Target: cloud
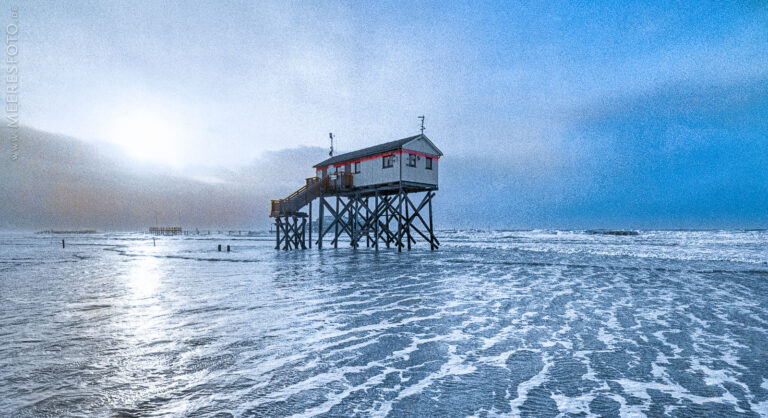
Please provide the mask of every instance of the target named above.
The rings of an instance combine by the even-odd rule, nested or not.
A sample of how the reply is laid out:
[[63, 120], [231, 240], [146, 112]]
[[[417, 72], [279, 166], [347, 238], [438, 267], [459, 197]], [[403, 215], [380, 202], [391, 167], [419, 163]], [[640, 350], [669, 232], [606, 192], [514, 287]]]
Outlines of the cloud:
[[[19, 131], [20, 160], [0, 166], [0, 216], [2, 228], [82, 228], [143, 230], [157, 222], [166, 225], [182, 225], [189, 228], [265, 228], [268, 222], [269, 199], [284, 197], [300, 186], [312, 172], [311, 165], [323, 158], [324, 149], [303, 148], [266, 153], [249, 165], [231, 170], [201, 167], [182, 172], [151, 164], [135, 164], [124, 158], [118, 159], [104, 152], [104, 148], [69, 137], [23, 127]], [[2, 143], [6, 143], [9, 132], [6, 128], [2, 133]], [[206, 180], [194, 180], [194, 175], [203, 176]]]
[[[436, 227], [555, 228], [686, 228], [765, 227], [768, 223], [768, 145], [764, 136], [768, 129], [768, 80], [757, 80], [709, 85], [673, 84], [639, 94], [612, 97], [583, 108], [555, 130], [531, 130], [530, 135], [515, 138], [516, 144], [495, 152], [499, 139], [474, 153], [458, 153], [435, 139], [446, 154], [440, 162], [440, 190], [435, 201]], [[313, 175], [312, 165], [326, 157], [326, 148], [303, 147], [269, 151], [245, 165], [219, 166], [193, 166], [173, 171], [161, 165], [128, 163], [117, 150], [23, 127], [20, 144], [22, 160], [1, 167], [0, 200], [0, 214], [7, 227], [39, 228], [62, 227], [86, 227], [120, 229], [144, 229], [155, 222], [203, 228], [266, 228], [269, 199], [285, 197], [304, 183], [304, 178]], [[546, 132], [557, 133], [546, 139]]]

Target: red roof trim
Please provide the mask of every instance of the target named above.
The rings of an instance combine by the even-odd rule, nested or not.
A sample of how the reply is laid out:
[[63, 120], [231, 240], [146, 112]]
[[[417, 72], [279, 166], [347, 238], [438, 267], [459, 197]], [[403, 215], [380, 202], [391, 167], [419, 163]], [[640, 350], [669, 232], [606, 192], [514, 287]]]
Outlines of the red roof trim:
[[[343, 161], [332, 165], [335, 167], [342, 167], [349, 164], [371, 160], [387, 156], [403, 154], [403, 153], [415, 155], [426, 158], [430, 158], [434, 160], [439, 160], [440, 157], [411, 150], [398, 150], [360, 158], [356, 159]], [[316, 167], [318, 172], [331, 166], [329, 165], [321, 167]]]

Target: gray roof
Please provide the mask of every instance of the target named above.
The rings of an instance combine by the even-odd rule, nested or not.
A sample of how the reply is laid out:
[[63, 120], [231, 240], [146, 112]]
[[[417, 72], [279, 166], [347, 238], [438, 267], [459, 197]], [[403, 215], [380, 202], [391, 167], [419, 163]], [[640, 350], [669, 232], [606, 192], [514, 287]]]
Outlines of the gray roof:
[[397, 140], [381, 144], [358, 150], [334, 156], [319, 163], [313, 166], [314, 168], [326, 166], [346, 161], [384, 153], [392, 151], [398, 150], [405, 144], [421, 137], [428, 141], [438, 152], [439, 156], [443, 155], [426, 136], [422, 134], [417, 135]]

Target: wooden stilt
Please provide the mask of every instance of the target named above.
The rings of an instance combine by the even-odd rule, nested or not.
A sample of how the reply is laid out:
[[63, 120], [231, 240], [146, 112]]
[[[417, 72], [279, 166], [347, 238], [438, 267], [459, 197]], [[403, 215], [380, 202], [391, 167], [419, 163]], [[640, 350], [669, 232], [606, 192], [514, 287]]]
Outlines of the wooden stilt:
[[[335, 205], [328, 201], [327, 195], [319, 195], [319, 208], [318, 231], [316, 238], [312, 231], [314, 206], [311, 201], [307, 202], [309, 215], [296, 211], [275, 217], [276, 235], [274, 248], [286, 250], [312, 248], [313, 242], [321, 249], [326, 233], [332, 235], [331, 245], [336, 249], [343, 235], [348, 236], [351, 248], [359, 248], [363, 238], [367, 248], [374, 248], [378, 251], [382, 242], [389, 248], [394, 244], [401, 253], [406, 247], [409, 251], [418, 242], [417, 238], [423, 238], [429, 245], [432, 251], [438, 249], [440, 244], [434, 233], [432, 206], [432, 199], [435, 195], [434, 191], [412, 190], [401, 186], [397, 189], [388, 189], [383, 192], [376, 188], [365, 193], [353, 192], [346, 194], [333, 194]], [[413, 200], [414, 192], [417, 197], [424, 193], [423, 198], [419, 200]], [[331, 223], [326, 225], [326, 217], [331, 218]], [[307, 228], [309, 228], [309, 236], [307, 239]]]
[[374, 247], [377, 252], [379, 248], [378, 244], [379, 240], [379, 223], [378, 218], [380, 214], [379, 211], [379, 200], [378, 191], [375, 192], [374, 203], [375, 209], [373, 217], [374, 217], [373, 221], [374, 225]]
[[310, 200], [309, 205], [309, 238], [308, 243], [310, 250], [312, 247], [312, 203]]
[[427, 194], [431, 194], [428, 205], [429, 219], [429, 223], [428, 228], [430, 236], [430, 247], [431, 251], [434, 251], [437, 247], [434, 243], [435, 238], [433, 230], [433, 226], [432, 205], [432, 198], [435, 194], [430, 192]]
[[[281, 226], [280, 223], [280, 218], [276, 216], [275, 220], [276, 232], [276, 245], [275, 249], [280, 249], [280, 240], [281, 242], [280, 235]], [[220, 250], [220, 245], [219, 247], [219, 252]]]
[[336, 215], [337, 219], [334, 220], [335, 230], [333, 244], [334, 242], [334, 248], [338, 248], [338, 221], [339, 203], [340, 197], [336, 195]]
[[318, 249], [322, 249], [323, 231], [324, 206], [326, 204], [323, 196], [321, 196], [318, 205], [319, 205], [319, 209], [318, 232], [318, 239], [317, 243]]
[[406, 201], [405, 210], [405, 218], [406, 220], [405, 225], [405, 229], [407, 237], [407, 247], [410, 252], [411, 248], [411, 243], [412, 239], [410, 231], [409, 207], [410, 201], [408, 198], [407, 194], [403, 194]]
[[398, 252], [401, 252], [403, 244], [402, 245], [403, 226], [401, 213], [402, 213], [403, 200], [402, 195], [402, 189], [400, 189], [398, 193], [398, 208], [397, 215], [398, 225], [397, 240]]

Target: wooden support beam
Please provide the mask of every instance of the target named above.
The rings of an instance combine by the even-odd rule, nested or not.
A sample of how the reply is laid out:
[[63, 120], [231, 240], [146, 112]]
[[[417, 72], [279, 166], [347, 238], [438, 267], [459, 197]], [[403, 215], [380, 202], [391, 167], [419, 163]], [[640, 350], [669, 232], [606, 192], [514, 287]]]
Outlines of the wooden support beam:
[[[394, 244], [401, 253], [405, 247], [410, 251], [418, 242], [420, 237], [429, 244], [432, 251], [438, 248], [440, 244], [434, 232], [432, 208], [432, 199], [436, 193], [428, 190], [420, 201], [412, 199], [412, 194], [422, 194], [400, 185], [399, 189], [379, 190], [370, 190], [364, 195], [354, 190], [345, 195], [337, 194], [333, 196], [336, 200], [335, 205], [327, 200], [327, 196], [319, 195], [319, 207], [318, 232], [316, 238], [313, 232], [313, 203], [307, 200], [309, 216], [298, 212], [293, 212], [275, 218], [276, 231], [275, 248], [284, 250], [312, 248], [313, 242], [321, 249], [325, 237], [330, 231], [332, 236], [331, 243], [336, 249], [342, 236], [347, 234], [351, 248], [359, 248], [364, 237], [366, 247], [378, 250], [382, 242], [389, 248]], [[330, 224], [326, 224], [326, 216], [331, 219]]]
[[275, 220], [276, 230], [276, 245], [275, 249], [279, 250], [280, 248], [280, 240], [281, 242], [280, 235], [280, 231], [281, 227], [280, 222], [280, 218], [276, 216]]
[[[367, 198], [360, 198], [356, 205], [357, 205], [357, 228], [353, 237], [352, 236], [352, 241], [356, 246], [359, 245], [359, 241], [364, 235], [366, 238], [366, 245], [369, 246], [372, 241], [370, 234], [376, 220], [379, 216], [379, 208], [376, 208], [372, 211], [368, 205], [369, 200]], [[359, 223], [361, 219], [363, 223]]]
[[[379, 241], [379, 225], [378, 217], [375, 217], [373, 221], [374, 225], [374, 246], [376, 251], [380, 250], [379, 249], [378, 243]], [[379, 214], [379, 200], [378, 191], [376, 191], [374, 199], [375, 213]]]
[[340, 197], [336, 195], [336, 205], [335, 218], [333, 222], [335, 226], [335, 230], [333, 242], [334, 248], [338, 248], [338, 221], [339, 203]]
[[300, 234], [297, 234], [297, 241], [298, 245], [300, 245], [302, 249], [307, 249], [306, 240], [306, 231], [307, 219], [302, 217], [301, 220], [301, 226], [297, 228], [300, 230]]
[[308, 243], [310, 250], [312, 246], [312, 201], [309, 201], [309, 238]]
[[427, 223], [421, 215], [420, 212], [426, 205], [430, 205], [430, 216], [431, 214], [431, 199], [436, 195], [432, 192], [428, 192], [424, 197], [421, 202], [417, 208], [409, 199], [407, 204], [410, 204], [413, 209], [414, 213], [408, 220], [408, 224], [412, 225], [414, 219], [418, 218], [421, 221], [424, 228], [428, 230], [430, 237], [428, 238], [422, 234], [426, 241], [429, 242], [431, 247], [437, 248], [439, 243], [435, 237], [432, 229], [431, 222]]
[[318, 231], [318, 235], [319, 235], [317, 243], [318, 249], [322, 249], [323, 239], [323, 231], [324, 205], [326, 204], [324, 196], [321, 195], [318, 205], [319, 205], [319, 210]]
[[437, 249], [437, 245], [435, 245], [433, 241], [436, 241], [436, 238], [434, 234], [433, 228], [432, 205], [432, 197], [434, 197], [434, 193], [429, 192], [427, 193], [433, 195], [429, 199], [428, 207], [429, 217], [429, 221], [428, 230], [430, 234], [430, 250], [433, 251]]
[[405, 219], [406, 217], [405, 229], [407, 237], [407, 247], [410, 252], [411, 246], [412, 239], [410, 231], [409, 204], [412, 205], [408, 197], [407, 192], [404, 196], [406, 201], [405, 210]]
[[398, 225], [397, 240], [398, 252], [401, 252], [403, 247], [402, 240], [403, 231], [402, 216], [401, 217], [403, 203], [403, 199], [402, 195], [403, 193], [401, 188], [398, 193], [398, 209], [396, 214], [397, 216]]
[[355, 250], [358, 246], [357, 241], [355, 238], [355, 232], [358, 226], [358, 216], [360, 203], [359, 199], [359, 195], [356, 195], [351, 198], [353, 200], [352, 209], [349, 215], [350, 227], [351, 231], [350, 244]]
[[[327, 231], [328, 231], [333, 227], [335, 227], [335, 234], [332, 243], [336, 249], [338, 245], [339, 232], [338, 231], [340, 225], [342, 229], [342, 232], [346, 232], [351, 238], [352, 236], [351, 232], [347, 223], [343, 222], [343, 218], [344, 214], [348, 212], [353, 204], [353, 200], [349, 199], [341, 211], [335, 210], [328, 204], [327, 208], [334, 218], [331, 225], [328, 226]], [[338, 201], [339, 197], [337, 197], [337, 208], [339, 203]]]

